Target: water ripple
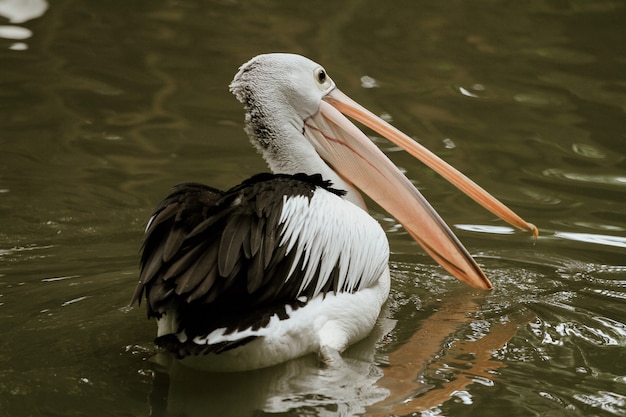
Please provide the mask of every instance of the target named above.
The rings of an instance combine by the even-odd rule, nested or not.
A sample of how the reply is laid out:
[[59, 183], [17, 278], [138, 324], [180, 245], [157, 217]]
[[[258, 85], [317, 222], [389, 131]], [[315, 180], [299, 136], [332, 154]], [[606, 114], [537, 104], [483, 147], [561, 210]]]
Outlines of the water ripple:
[[622, 186], [626, 186], [626, 176], [621, 175], [601, 174], [597, 174], [569, 171], [565, 169], [555, 168], [552, 168], [541, 171], [543, 175], [550, 178], [562, 179], [572, 181], [596, 184], [602, 184]]
[[623, 413], [626, 408], [626, 396], [611, 392], [603, 391], [599, 391], [594, 394], [574, 394], [574, 398], [592, 407], [601, 409], [601, 410], [609, 412], [616, 415], [623, 415]]
[[458, 229], [468, 231], [480, 233], [486, 233], [504, 235], [513, 234], [516, 232], [513, 228], [505, 226], [476, 225], [468, 224], [455, 224], [454, 226]]
[[554, 237], [570, 240], [602, 245], [626, 248], [626, 238], [619, 236], [606, 235], [586, 233], [564, 232], [555, 232]]

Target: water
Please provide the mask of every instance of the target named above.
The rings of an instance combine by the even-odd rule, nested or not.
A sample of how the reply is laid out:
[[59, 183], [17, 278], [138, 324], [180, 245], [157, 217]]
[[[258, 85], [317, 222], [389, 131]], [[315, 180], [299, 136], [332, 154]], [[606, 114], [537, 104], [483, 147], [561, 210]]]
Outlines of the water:
[[[625, 2], [621, 1], [330, 2], [228, 1], [79, 1], [7, 0], [0, 2], [0, 376], [0, 416], [354, 415], [491, 416], [605, 416], [626, 414], [626, 139], [624, 135], [626, 102]], [[539, 240], [506, 227], [411, 158], [385, 142], [373, 137], [434, 204], [489, 275], [496, 288], [488, 294], [467, 288], [439, 269], [390, 217], [373, 205], [372, 213], [387, 229], [392, 249], [392, 295], [375, 334], [346, 353], [346, 368], [323, 369], [310, 357], [264, 371], [226, 376], [194, 373], [171, 364], [151, 345], [155, 329], [141, 308], [125, 309], [137, 277], [138, 250], [146, 217], [173, 183], [198, 180], [223, 189], [267, 168], [242, 133], [242, 108], [226, 89], [239, 64], [267, 50], [302, 53], [323, 64], [344, 92], [407, 132], [493, 193], [541, 230]]]

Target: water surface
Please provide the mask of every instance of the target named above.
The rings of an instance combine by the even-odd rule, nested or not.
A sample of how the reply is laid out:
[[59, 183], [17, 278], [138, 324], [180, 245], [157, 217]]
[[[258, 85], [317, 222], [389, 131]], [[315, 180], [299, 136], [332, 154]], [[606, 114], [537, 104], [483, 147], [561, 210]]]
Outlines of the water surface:
[[[626, 138], [625, 134], [626, 86], [626, 4], [622, 1], [446, 2], [404, 1], [293, 2], [267, 1], [79, 1], [9, 0], [0, 2], [0, 337], [0, 416], [358, 415], [603, 416], [626, 414]], [[373, 336], [346, 352], [346, 366], [339, 369], [320, 368], [312, 356], [267, 370], [224, 376], [191, 372], [158, 355], [152, 343], [155, 329], [141, 308], [125, 309], [137, 279], [138, 251], [145, 222], [155, 204], [178, 182], [199, 181], [224, 189], [267, 167], [249, 144], [242, 129], [243, 111], [226, 88], [239, 65], [260, 52], [297, 52], [322, 63], [343, 91], [420, 141], [539, 227], [541, 235], [536, 241], [491, 216], [423, 166], [378, 137], [371, 136], [412, 179], [453, 228], [496, 286], [489, 294], [467, 288], [436, 266], [386, 213], [372, 204], [372, 214], [387, 229], [392, 251], [392, 294]]]

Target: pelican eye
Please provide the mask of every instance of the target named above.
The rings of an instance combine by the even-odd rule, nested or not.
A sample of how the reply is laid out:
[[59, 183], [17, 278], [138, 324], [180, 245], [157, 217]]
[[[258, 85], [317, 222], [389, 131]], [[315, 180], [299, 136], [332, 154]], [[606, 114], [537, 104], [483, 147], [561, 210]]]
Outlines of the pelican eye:
[[324, 69], [320, 67], [315, 70], [314, 75], [319, 84], [324, 84], [327, 80], [327, 75]]

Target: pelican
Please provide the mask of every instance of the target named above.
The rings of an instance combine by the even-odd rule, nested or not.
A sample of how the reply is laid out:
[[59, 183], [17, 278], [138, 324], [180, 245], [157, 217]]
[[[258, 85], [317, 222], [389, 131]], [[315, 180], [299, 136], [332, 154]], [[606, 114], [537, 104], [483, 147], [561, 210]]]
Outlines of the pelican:
[[479, 266], [438, 214], [399, 169], [344, 114], [369, 127], [424, 162], [493, 213], [517, 227], [537, 234], [537, 230], [454, 168], [341, 92], [322, 66], [300, 55], [275, 53], [259, 55], [241, 66], [229, 88], [246, 109], [246, 132], [273, 172], [255, 175], [226, 191], [195, 183], [179, 184], [157, 207], [148, 222], [142, 247], [140, 278], [130, 304], [146, 300], [148, 316], [157, 320], [157, 344], [188, 366], [211, 371], [239, 371], [263, 368], [312, 353], [318, 353], [324, 363], [333, 364], [347, 347], [365, 337], [372, 330], [390, 290], [389, 247], [382, 227], [368, 214], [360, 189], [396, 218], [425, 251], [454, 276], [472, 286], [485, 289], [493, 287]]

